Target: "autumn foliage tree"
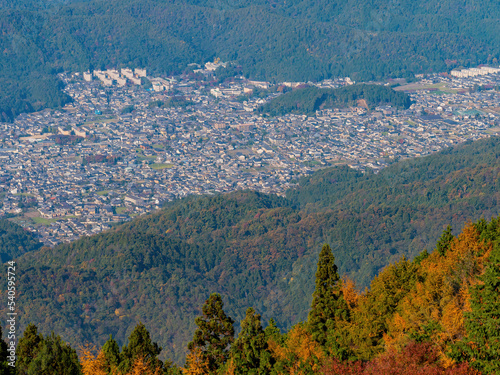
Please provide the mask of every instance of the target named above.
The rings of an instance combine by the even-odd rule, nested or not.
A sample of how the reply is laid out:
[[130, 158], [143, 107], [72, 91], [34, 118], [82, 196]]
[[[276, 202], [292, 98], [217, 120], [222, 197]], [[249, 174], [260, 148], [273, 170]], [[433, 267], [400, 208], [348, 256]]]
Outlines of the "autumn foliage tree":
[[480, 239], [480, 234], [475, 225], [469, 224], [463, 230], [456, 240], [452, 241], [444, 256], [436, 251], [422, 261], [417, 281], [411, 291], [399, 304], [389, 324], [388, 333], [384, 337], [384, 341], [389, 347], [400, 348], [412, 340], [422, 341], [429, 340], [439, 347], [444, 360], [448, 347], [465, 336], [464, 312], [470, 311], [469, 300], [469, 288], [477, 282], [477, 276], [481, 274], [490, 252], [491, 245]]
[[312, 339], [311, 335], [306, 328], [304, 324], [297, 324], [288, 332], [281, 343], [271, 340], [269, 342], [269, 349], [276, 361], [273, 367], [273, 373], [283, 375], [287, 374], [294, 375], [310, 375], [318, 373], [321, 368], [322, 360], [326, 357], [324, 351], [318, 343]]

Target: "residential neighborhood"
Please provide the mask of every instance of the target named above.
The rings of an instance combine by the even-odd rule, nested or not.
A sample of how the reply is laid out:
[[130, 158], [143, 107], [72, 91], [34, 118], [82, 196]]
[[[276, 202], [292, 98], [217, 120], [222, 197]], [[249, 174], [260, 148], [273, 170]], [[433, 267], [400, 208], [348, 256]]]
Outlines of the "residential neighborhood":
[[[73, 102], [62, 109], [20, 115], [11, 123], [0, 123], [0, 217], [8, 217], [39, 236], [44, 245], [52, 246], [111, 228], [115, 224], [160, 209], [166, 202], [193, 194], [213, 194], [241, 189], [249, 189], [282, 195], [302, 177], [324, 167], [345, 164], [357, 169], [378, 171], [394, 161], [427, 155], [449, 146], [494, 135], [500, 133], [500, 74], [498, 69], [482, 69], [480, 75], [460, 73], [422, 76], [416, 82], [396, 81], [391, 83], [395, 89], [408, 92], [414, 103], [407, 111], [386, 106], [371, 109], [362, 106], [320, 110], [313, 116], [290, 114], [278, 117], [267, 116], [258, 110], [261, 105], [285, 91], [305, 84], [289, 82], [274, 84], [240, 78], [222, 82], [213, 79], [214, 63], [187, 74], [174, 77], [150, 77], [144, 69], [70, 73], [59, 74]], [[313, 83], [319, 87], [338, 87], [354, 83], [348, 78]]]

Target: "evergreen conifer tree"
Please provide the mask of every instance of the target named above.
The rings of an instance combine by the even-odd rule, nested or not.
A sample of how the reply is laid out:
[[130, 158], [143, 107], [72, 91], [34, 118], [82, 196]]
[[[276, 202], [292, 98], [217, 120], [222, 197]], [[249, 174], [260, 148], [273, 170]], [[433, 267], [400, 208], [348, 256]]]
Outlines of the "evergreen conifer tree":
[[342, 322], [349, 321], [349, 311], [348, 306], [343, 296], [341, 286], [341, 281], [335, 263], [335, 259], [329, 246], [326, 243], [322, 248], [319, 258], [316, 275], [316, 284], [311, 309], [308, 318], [308, 329], [311, 334], [313, 339], [329, 352], [334, 355], [341, 358], [345, 356], [340, 350], [338, 337]]
[[450, 225], [449, 224], [438, 241], [436, 247], [436, 249], [441, 256], [444, 256], [448, 250], [454, 237], [452, 234], [452, 229]]
[[275, 320], [271, 318], [268, 325], [264, 330], [265, 336], [267, 341], [271, 339], [275, 341], [277, 343], [281, 343], [283, 342], [283, 338], [280, 330], [277, 326]]
[[[198, 327], [196, 330], [192, 341], [188, 344], [188, 348], [191, 354], [195, 354], [200, 356], [199, 360], [206, 365], [210, 373], [214, 373], [227, 361], [229, 353], [229, 347], [234, 339], [234, 322], [223, 310], [223, 302], [221, 296], [214, 292], [205, 303], [202, 308], [202, 316], [196, 318], [195, 322]], [[187, 365], [188, 370], [190, 365], [189, 360], [192, 356], [188, 356]]]
[[[160, 353], [162, 349], [157, 343], [152, 342], [150, 335], [144, 324], [140, 323], [133, 330], [128, 339], [128, 345], [124, 347], [120, 356], [121, 360], [119, 366], [120, 371], [125, 373], [131, 370], [135, 361], [139, 358], [150, 366], [151, 369], [153, 370], [159, 367], [163, 370], [163, 364], [157, 357]], [[109, 351], [115, 353], [117, 349], [110, 347], [114, 345], [111, 341]]]
[[481, 279], [484, 282], [471, 288], [471, 312], [465, 314], [465, 324], [467, 336], [464, 340], [453, 348], [451, 355], [454, 359], [461, 361], [468, 361], [472, 367], [477, 369], [486, 374], [500, 374], [500, 263], [500, 244], [496, 241], [491, 254], [485, 272]]
[[113, 339], [111, 334], [109, 338], [105, 343], [102, 348], [102, 352], [103, 352], [106, 364], [106, 367], [109, 373], [114, 370], [117, 369], [120, 363], [120, 351], [118, 343]]
[[267, 344], [266, 335], [262, 327], [260, 315], [255, 313], [254, 308], [248, 308], [244, 319], [241, 323], [241, 331], [231, 347], [231, 356], [235, 370], [235, 374], [247, 375], [258, 374], [265, 374], [270, 373], [270, 367], [264, 365], [269, 365], [269, 361], [265, 353], [267, 349]]
[[37, 327], [33, 324], [29, 324], [24, 331], [23, 335], [20, 339], [17, 346], [16, 351], [17, 360], [16, 361], [16, 370], [18, 375], [24, 375], [28, 374], [28, 369], [30, 364], [36, 357], [40, 349], [41, 345], [43, 341], [43, 336], [38, 333]]
[[76, 351], [67, 344], [61, 340], [60, 336], [53, 334], [44, 338], [39, 345], [39, 349], [35, 357], [31, 362], [28, 367], [27, 375], [82, 375], [81, 366]]

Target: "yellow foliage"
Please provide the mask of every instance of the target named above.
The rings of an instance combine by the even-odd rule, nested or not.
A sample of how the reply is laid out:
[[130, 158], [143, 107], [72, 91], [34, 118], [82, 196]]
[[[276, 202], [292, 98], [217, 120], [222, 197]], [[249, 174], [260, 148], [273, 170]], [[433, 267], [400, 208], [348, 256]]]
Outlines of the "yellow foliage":
[[227, 365], [225, 369], [223, 370], [222, 375], [233, 375], [235, 374], [236, 366], [234, 363], [234, 362], [233, 358], [230, 358], [227, 363]]
[[[386, 347], [398, 350], [402, 348], [408, 340], [405, 335], [409, 332], [416, 334], [430, 334], [432, 341], [438, 345], [444, 354], [448, 345], [462, 338], [465, 333], [463, 312], [470, 311], [469, 295], [468, 291], [471, 285], [477, 282], [477, 276], [483, 272], [484, 264], [491, 250], [491, 246], [480, 241], [478, 234], [472, 224], [468, 224], [459, 236], [453, 240], [445, 256], [441, 256], [436, 250], [428, 258], [422, 261], [420, 273], [422, 281], [417, 282], [414, 288], [401, 302], [398, 307], [398, 311], [389, 323], [388, 333], [384, 337]], [[436, 328], [432, 332], [426, 331], [430, 323]], [[443, 362], [450, 361], [442, 356]]]
[[188, 354], [186, 360], [186, 367], [182, 369], [183, 374], [188, 375], [202, 375], [209, 374], [209, 370], [208, 363], [202, 358], [201, 351], [198, 347], [196, 349]]
[[350, 309], [352, 309], [356, 307], [358, 303], [359, 297], [360, 297], [356, 289], [354, 281], [353, 281], [347, 277], [344, 277], [341, 286], [342, 294]]
[[97, 352], [96, 346], [88, 344], [80, 348], [80, 362], [82, 366], [82, 371], [83, 375], [107, 375], [106, 363], [105, 359], [104, 354], [101, 350]]
[[160, 367], [156, 367], [155, 369], [152, 369], [150, 363], [146, 361], [141, 357], [138, 357], [135, 361], [133, 365], [132, 370], [126, 375], [159, 375], [162, 373]]
[[300, 324], [295, 326], [289, 331], [287, 339], [283, 346], [272, 340], [268, 341], [269, 348], [272, 354], [278, 361], [282, 361], [285, 365], [282, 374], [298, 375], [308, 373], [301, 369], [307, 364], [315, 374], [319, 371], [324, 354], [319, 344], [312, 340], [312, 338], [303, 325]]

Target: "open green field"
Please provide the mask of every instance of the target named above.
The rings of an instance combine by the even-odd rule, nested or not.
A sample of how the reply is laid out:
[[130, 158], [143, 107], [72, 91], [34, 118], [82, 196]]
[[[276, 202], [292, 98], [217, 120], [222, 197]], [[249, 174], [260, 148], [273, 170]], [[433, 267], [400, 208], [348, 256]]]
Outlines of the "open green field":
[[88, 121], [82, 124], [84, 125], [88, 125], [102, 123], [107, 123], [114, 122], [118, 119], [116, 118], [99, 118], [97, 119], [92, 121]]
[[115, 208], [116, 214], [118, 214], [119, 215], [125, 212], [126, 210], [127, 212], [127, 208], [125, 207], [117, 207]]
[[34, 195], [30, 193], [18, 193], [13, 195], [18, 196], [23, 196], [30, 197], [34, 197]]
[[433, 89], [438, 89], [438, 91], [432, 93], [439, 94], [443, 94], [447, 93], [454, 94], [458, 92], [458, 90], [456, 89], [451, 88], [447, 86], [443, 83], [429, 84], [414, 83], [406, 85], [395, 87], [394, 90], [397, 91], [415, 91]]
[[44, 225], [48, 225], [60, 219], [58, 218], [51, 219], [40, 217], [32, 217], [31, 219], [35, 224]]
[[63, 220], [68, 219], [75, 218], [78, 216], [72, 215], [66, 215], [68, 216], [59, 217], [50, 219], [41, 217], [30, 217], [30, 218], [35, 224], [42, 225], [49, 225], [54, 222]]
[[173, 164], [165, 163], [154, 163], [156, 164], [151, 164], [150, 167], [155, 170], [159, 170], [172, 168], [174, 166]]

